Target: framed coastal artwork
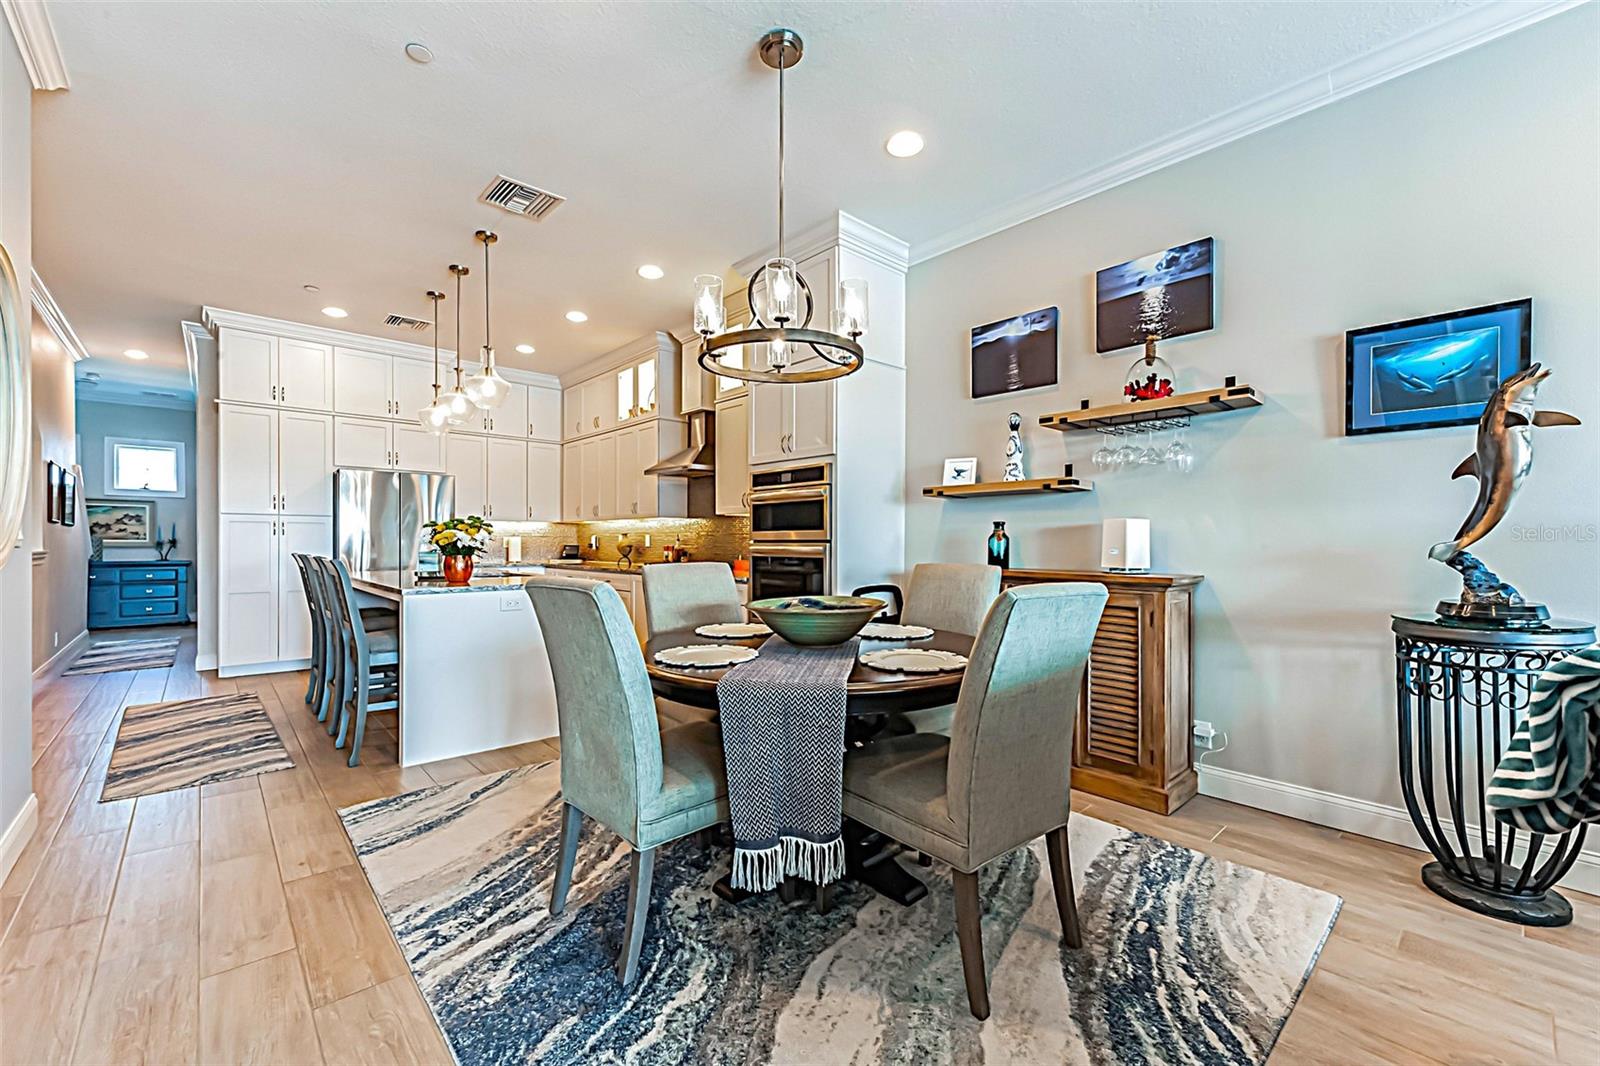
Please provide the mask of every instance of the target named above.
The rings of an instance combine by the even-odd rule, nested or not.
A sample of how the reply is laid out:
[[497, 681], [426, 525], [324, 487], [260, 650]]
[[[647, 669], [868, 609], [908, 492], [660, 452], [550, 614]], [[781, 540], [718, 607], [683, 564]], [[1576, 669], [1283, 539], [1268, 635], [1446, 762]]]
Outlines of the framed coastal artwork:
[[78, 494], [78, 478], [77, 467], [72, 468], [63, 468], [61, 472], [59, 500], [59, 522], [65, 526], [76, 526], [76, 509]]
[[1058, 308], [1050, 307], [972, 328], [971, 333], [971, 394], [974, 399], [1055, 385], [1057, 381]]
[[46, 460], [46, 518], [48, 523], [59, 523], [61, 519], [60, 507], [61, 503], [60, 497], [62, 468], [52, 460]]
[[1352, 330], [1346, 333], [1346, 435], [1352, 435], [1473, 424], [1481, 417], [1484, 407], [1501, 382], [1531, 364], [1531, 299], [1523, 299]]
[[1100, 270], [1096, 275], [1096, 351], [1103, 354], [1143, 344], [1150, 335], [1164, 340], [1210, 330], [1214, 327], [1214, 238], [1207, 237]]
[[152, 544], [153, 517], [151, 504], [147, 502], [107, 500], [87, 500], [86, 505], [86, 517], [90, 536], [107, 545], [129, 545], [148, 546]]

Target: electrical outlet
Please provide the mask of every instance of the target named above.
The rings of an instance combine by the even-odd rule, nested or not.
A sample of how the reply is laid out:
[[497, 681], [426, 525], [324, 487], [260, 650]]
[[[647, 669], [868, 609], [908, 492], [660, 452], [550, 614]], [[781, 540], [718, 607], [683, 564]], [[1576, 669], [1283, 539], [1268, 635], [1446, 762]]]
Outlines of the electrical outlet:
[[1195, 743], [1201, 747], [1208, 749], [1213, 748], [1218, 731], [1209, 721], [1195, 721], [1193, 728], [1193, 735]]
[[518, 595], [505, 595], [501, 597], [499, 610], [502, 612], [516, 612], [524, 601], [524, 595]]

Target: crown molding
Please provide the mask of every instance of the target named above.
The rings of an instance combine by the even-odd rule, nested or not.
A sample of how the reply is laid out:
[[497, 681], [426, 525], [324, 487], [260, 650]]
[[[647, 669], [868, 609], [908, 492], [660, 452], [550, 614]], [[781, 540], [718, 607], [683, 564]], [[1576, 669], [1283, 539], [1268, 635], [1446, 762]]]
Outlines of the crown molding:
[[0, 0], [0, 2], [34, 89], [45, 91], [69, 89], [69, 78], [57, 38], [44, 0]]
[[[837, 246], [874, 261], [892, 270], [905, 273], [910, 263], [909, 245], [904, 241], [841, 210], [834, 216], [785, 241], [785, 253], [789, 258], [800, 261]], [[734, 264], [733, 270], [745, 280], [777, 252], [774, 245], [748, 256]]]
[[74, 363], [88, 359], [89, 354], [36, 268], [31, 271], [31, 294], [32, 306], [57, 340], [70, 355]]
[[1582, 5], [1587, 0], [1529, 0], [1525, 2], [1497, 2], [1474, 5], [1451, 18], [1146, 145], [1103, 166], [987, 212], [968, 223], [912, 247], [909, 261], [914, 265], [1332, 103]]
[[181, 324], [190, 388], [195, 395], [199, 395], [200, 371], [200, 360], [199, 345], [201, 341], [213, 341], [214, 339], [203, 324], [185, 319]]

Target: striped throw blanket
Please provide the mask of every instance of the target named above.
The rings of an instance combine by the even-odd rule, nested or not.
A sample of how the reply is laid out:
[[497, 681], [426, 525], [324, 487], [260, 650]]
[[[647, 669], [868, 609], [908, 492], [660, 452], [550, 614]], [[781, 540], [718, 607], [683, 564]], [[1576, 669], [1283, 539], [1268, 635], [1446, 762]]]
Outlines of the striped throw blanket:
[[1600, 643], [1553, 663], [1534, 681], [1527, 718], [1519, 724], [1484, 796], [1500, 822], [1536, 833], [1555, 834], [1568, 831], [1583, 823], [1600, 821]]
[[822, 885], [843, 876], [842, 783], [848, 678], [860, 647], [858, 638], [837, 646], [797, 647], [774, 635], [762, 647], [760, 657], [730, 670], [718, 681], [717, 691], [735, 849], [731, 885], [747, 891], [769, 891], [790, 875]]

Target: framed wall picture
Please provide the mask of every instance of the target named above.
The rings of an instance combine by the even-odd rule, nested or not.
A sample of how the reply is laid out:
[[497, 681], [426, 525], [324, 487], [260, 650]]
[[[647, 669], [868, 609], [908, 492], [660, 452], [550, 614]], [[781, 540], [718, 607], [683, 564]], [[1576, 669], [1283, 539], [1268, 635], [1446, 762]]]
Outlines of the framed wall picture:
[[121, 546], [150, 546], [153, 542], [153, 521], [152, 504], [138, 501], [88, 500], [86, 504], [86, 516], [90, 535], [106, 545]]
[[71, 469], [63, 468], [61, 474], [60, 503], [60, 523], [65, 526], [76, 526], [76, 508], [78, 493], [78, 474], [76, 468]]
[[962, 458], [947, 458], [944, 462], [943, 485], [969, 485], [977, 483], [977, 460], [974, 456]]
[[1051, 307], [976, 327], [971, 330], [971, 394], [974, 399], [1054, 385], [1057, 381], [1058, 308]]
[[46, 460], [46, 517], [48, 523], [57, 523], [61, 522], [60, 499], [62, 468], [52, 460]]
[[1096, 351], [1102, 354], [1142, 344], [1150, 334], [1164, 340], [1214, 329], [1214, 238], [1208, 237], [1097, 271], [1096, 278]]
[[1473, 424], [1479, 419], [1487, 402], [1502, 381], [1531, 364], [1531, 299], [1524, 299], [1353, 330], [1346, 333], [1346, 435]]

